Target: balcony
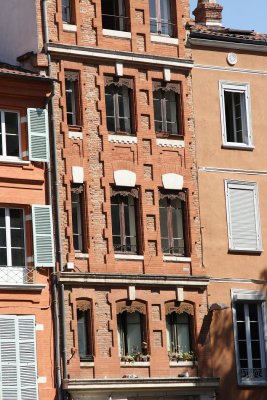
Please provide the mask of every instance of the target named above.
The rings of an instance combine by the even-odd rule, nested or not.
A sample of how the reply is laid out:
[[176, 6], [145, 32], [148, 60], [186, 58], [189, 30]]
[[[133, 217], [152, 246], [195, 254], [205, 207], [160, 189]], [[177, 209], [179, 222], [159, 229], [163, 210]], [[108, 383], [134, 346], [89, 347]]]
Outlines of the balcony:
[[27, 290], [33, 290], [40, 291], [45, 288], [46, 284], [38, 283], [38, 275], [37, 270], [31, 267], [11, 266], [0, 266], [0, 288], [2, 289]]

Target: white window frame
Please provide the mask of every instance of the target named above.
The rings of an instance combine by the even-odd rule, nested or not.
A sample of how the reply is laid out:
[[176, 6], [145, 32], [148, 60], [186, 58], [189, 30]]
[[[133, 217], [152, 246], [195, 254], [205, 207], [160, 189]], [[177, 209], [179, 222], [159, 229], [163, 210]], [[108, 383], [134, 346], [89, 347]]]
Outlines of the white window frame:
[[[250, 150], [254, 149], [252, 127], [251, 114], [250, 87], [249, 83], [237, 82], [219, 81], [220, 107], [221, 122], [222, 134], [222, 139], [223, 147], [227, 148], [240, 149], [245, 149]], [[244, 94], [245, 100], [245, 110], [242, 111], [243, 120], [246, 124], [247, 128], [247, 143], [245, 143], [244, 132], [242, 132], [243, 139], [243, 143], [233, 142], [228, 142], [227, 139], [226, 114], [225, 111], [225, 97], [224, 95], [226, 91], [228, 92]]]
[[[233, 252], [258, 252], [256, 253], [262, 252], [261, 226], [260, 221], [259, 201], [258, 190], [258, 186], [256, 182], [251, 182], [231, 180], [225, 180], [225, 188], [226, 208], [227, 220], [228, 232], [228, 236], [229, 250]], [[229, 195], [229, 189], [239, 189], [241, 188], [244, 190], [252, 190], [254, 197], [254, 207], [256, 226], [257, 245], [256, 248], [246, 248], [248, 249], [234, 247], [233, 240], [232, 226], [231, 215], [231, 207]]]
[[[242, 380], [241, 374], [241, 370], [239, 361], [238, 338], [237, 328], [236, 307], [237, 303], [247, 304], [252, 303], [259, 305], [260, 311], [261, 311], [259, 316], [261, 320], [259, 324], [259, 331], [261, 346], [261, 356], [262, 368], [265, 369], [265, 374], [267, 374], [266, 367], [267, 369], [267, 311], [264, 292], [248, 290], [231, 289], [232, 307], [233, 325], [234, 337], [236, 364], [237, 379], [238, 385], [243, 386], [267, 386], [267, 375], [262, 380], [258, 379], [253, 379], [247, 378]], [[250, 338], [250, 334], [246, 326], [246, 334], [247, 338]], [[249, 351], [248, 354], [249, 357]]]
[[[0, 109], [1, 117], [1, 124], [3, 141], [2, 142], [2, 150], [5, 154], [1, 155], [0, 156], [0, 162], [3, 161], [21, 161], [21, 133], [20, 118], [20, 114], [18, 111], [6, 109]], [[18, 133], [19, 151], [19, 155], [18, 157], [10, 156], [6, 155], [6, 131], [5, 123], [3, 121], [3, 114], [8, 112], [11, 113], [17, 114], [18, 120]]]

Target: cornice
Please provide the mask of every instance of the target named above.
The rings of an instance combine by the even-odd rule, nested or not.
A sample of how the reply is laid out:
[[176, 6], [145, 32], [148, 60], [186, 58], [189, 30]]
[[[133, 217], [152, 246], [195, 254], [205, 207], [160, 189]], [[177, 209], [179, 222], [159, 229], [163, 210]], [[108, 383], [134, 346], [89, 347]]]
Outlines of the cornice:
[[130, 63], [134, 63], [146, 65], [160, 67], [179, 69], [183, 69], [190, 70], [193, 66], [193, 61], [189, 59], [183, 59], [168, 57], [162, 57], [153, 55], [145, 54], [131, 53], [133, 52], [118, 51], [96, 48], [70, 45], [66, 45], [59, 43], [49, 43], [46, 47], [46, 51], [55, 56], [59, 56], [60, 57], [65, 56], [71, 58], [75, 58], [79, 57], [84, 59], [110, 61]]

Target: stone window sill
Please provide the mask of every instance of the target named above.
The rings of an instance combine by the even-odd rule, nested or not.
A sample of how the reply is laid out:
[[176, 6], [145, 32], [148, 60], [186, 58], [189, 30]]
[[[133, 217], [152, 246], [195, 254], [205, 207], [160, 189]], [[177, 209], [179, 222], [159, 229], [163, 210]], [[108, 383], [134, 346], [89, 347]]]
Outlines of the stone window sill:
[[148, 367], [150, 366], [150, 362], [131, 362], [133, 363], [129, 362], [120, 362], [120, 366], [123, 367]]
[[133, 144], [137, 144], [137, 138], [136, 136], [124, 135], [109, 134], [108, 137], [109, 142], [114, 143], [118, 143]]
[[183, 257], [168, 255], [164, 255], [163, 257], [163, 261], [170, 262], [185, 263], [189, 263], [191, 262], [191, 258], [189, 257]]
[[163, 44], [174, 45], [178, 45], [179, 43], [178, 38], [174, 38], [162, 35], [151, 34], [151, 42], [161, 43]]
[[77, 26], [72, 24], [64, 23], [63, 24], [63, 31], [70, 32], [77, 32]]
[[144, 256], [140, 255], [130, 254], [115, 254], [115, 259], [120, 260], [144, 260]]
[[187, 367], [185, 366], [190, 367], [188, 366], [192, 367], [197, 366], [197, 362], [189, 361], [170, 361], [169, 364], [170, 367]]
[[76, 254], [75, 252], [75, 259], [89, 259], [89, 254], [87, 253], [81, 253], [77, 252]]
[[103, 29], [103, 35], [105, 36], [109, 36], [118, 38], [131, 39], [132, 35], [131, 36], [131, 32], [119, 31], [115, 30]]
[[80, 367], [94, 367], [94, 362], [80, 361]]
[[184, 148], [185, 147], [185, 143], [184, 140], [169, 139], [161, 138], [157, 138], [156, 141], [157, 146], [166, 147]]

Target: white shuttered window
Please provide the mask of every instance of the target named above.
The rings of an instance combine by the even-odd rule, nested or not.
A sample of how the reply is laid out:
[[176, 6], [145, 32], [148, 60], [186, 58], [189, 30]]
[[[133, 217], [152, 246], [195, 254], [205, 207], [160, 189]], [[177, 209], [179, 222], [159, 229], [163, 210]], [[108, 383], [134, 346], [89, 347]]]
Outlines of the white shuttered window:
[[0, 315], [0, 396], [1, 400], [38, 400], [37, 376], [35, 328], [35, 320], [34, 316], [22, 316]]
[[28, 129], [29, 149], [29, 158], [31, 161], [48, 162], [49, 160], [49, 138], [48, 115], [47, 110], [43, 109], [33, 108], [27, 108]]
[[228, 229], [229, 249], [235, 251], [262, 251], [260, 219], [257, 184], [253, 182], [233, 181], [225, 181]]
[[32, 208], [33, 230], [34, 252], [34, 263], [35, 267], [53, 267], [55, 262], [54, 257], [54, 241], [53, 232], [52, 211], [51, 206], [43, 205], [33, 205]]

